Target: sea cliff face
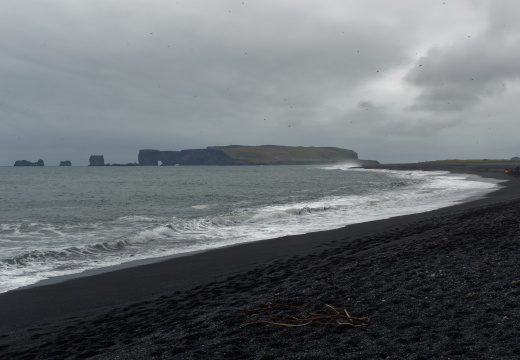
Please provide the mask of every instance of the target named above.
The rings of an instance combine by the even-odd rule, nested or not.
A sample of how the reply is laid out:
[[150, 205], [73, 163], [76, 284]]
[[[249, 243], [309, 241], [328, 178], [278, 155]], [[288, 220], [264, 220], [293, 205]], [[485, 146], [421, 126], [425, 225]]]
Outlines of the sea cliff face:
[[147, 150], [140, 150], [138, 157], [139, 165], [157, 166], [160, 161], [162, 165], [238, 165], [237, 161], [228, 156], [220, 150], [208, 149], [192, 149], [194, 150], [171, 151]]

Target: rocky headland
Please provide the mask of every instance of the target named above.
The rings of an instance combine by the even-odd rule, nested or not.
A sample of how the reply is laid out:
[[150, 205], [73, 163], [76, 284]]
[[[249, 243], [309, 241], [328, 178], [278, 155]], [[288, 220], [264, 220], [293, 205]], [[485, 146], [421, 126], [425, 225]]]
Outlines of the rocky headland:
[[162, 151], [151, 149], [139, 150], [138, 160], [140, 165], [148, 166], [167, 165], [283, 165], [316, 164], [350, 162], [354, 162], [360, 165], [375, 165], [380, 164], [374, 160], [360, 160], [357, 153], [353, 150], [330, 147], [296, 147], [272, 145], [253, 146], [232, 145], [228, 146], [222, 146], [208, 147], [205, 149], [196, 149], [176, 151]]
[[[178, 151], [164, 151], [152, 149], [145, 149], [139, 150], [138, 163], [129, 163], [123, 164], [117, 163], [111, 164], [105, 163], [104, 155], [91, 155], [89, 159], [89, 166], [147, 166], [198, 165], [300, 165], [323, 164], [351, 163], [357, 166], [376, 166], [380, 163], [375, 160], [363, 160], [358, 158], [358, 154], [352, 150], [333, 147], [312, 147], [268, 145], [254, 146], [230, 145], [208, 147], [204, 149], [190, 149]], [[34, 163], [24, 160], [17, 160], [13, 166], [45, 166], [41, 159]], [[60, 161], [59, 166], [72, 166], [71, 160]]]

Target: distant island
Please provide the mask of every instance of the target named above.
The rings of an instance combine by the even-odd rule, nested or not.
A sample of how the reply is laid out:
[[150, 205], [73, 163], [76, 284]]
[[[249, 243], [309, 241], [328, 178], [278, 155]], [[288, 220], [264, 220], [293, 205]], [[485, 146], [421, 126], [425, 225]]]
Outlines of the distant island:
[[236, 145], [228, 146], [214, 146], [203, 149], [195, 149], [176, 151], [163, 151], [151, 149], [144, 149], [139, 151], [138, 160], [140, 165], [145, 166], [170, 165], [287, 165], [310, 164], [328, 164], [346, 162], [354, 162], [360, 165], [375, 165], [380, 163], [374, 160], [360, 160], [356, 152], [352, 150], [333, 147], [297, 147], [273, 145], [250, 146]]
[[41, 159], [40, 159], [36, 162], [34, 162], [34, 163], [27, 160], [17, 160], [14, 164], [14, 166], [44, 166], [44, 161]]

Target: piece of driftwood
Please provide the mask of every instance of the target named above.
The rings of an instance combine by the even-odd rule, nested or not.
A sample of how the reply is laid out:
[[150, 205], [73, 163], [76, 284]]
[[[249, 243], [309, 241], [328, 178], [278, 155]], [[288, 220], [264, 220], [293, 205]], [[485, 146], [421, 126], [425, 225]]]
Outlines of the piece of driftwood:
[[[327, 320], [335, 322], [339, 325], [346, 325], [352, 327], [368, 326], [370, 322], [370, 318], [366, 317], [352, 317], [345, 308], [342, 313], [340, 312], [330, 305], [324, 304], [335, 313], [314, 313], [299, 307], [281, 304], [274, 304], [267, 307], [240, 311], [243, 313], [264, 313], [267, 319], [246, 320], [250, 322], [269, 324], [290, 327], [298, 327], [305, 326], [318, 321]], [[301, 316], [295, 316], [287, 314], [265, 314], [265, 313], [275, 309], [282, 309], [284, 308], [298, 312]]]

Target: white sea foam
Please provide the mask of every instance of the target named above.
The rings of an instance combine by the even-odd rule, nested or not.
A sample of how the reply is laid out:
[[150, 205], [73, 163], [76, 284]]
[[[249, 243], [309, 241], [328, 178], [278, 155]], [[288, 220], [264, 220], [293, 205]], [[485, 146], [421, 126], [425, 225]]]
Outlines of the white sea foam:
[[195, 205], [191, 206], [191, 208], [199, 210], [207, 209], [209, 205]]
[[354, 168], [359, 168], [360, 164], [359, 162], [345, 162], [347, 163], [334, 164], [330, 165], [320, 166], [320, 169], [329, 170], [350, 170]]

